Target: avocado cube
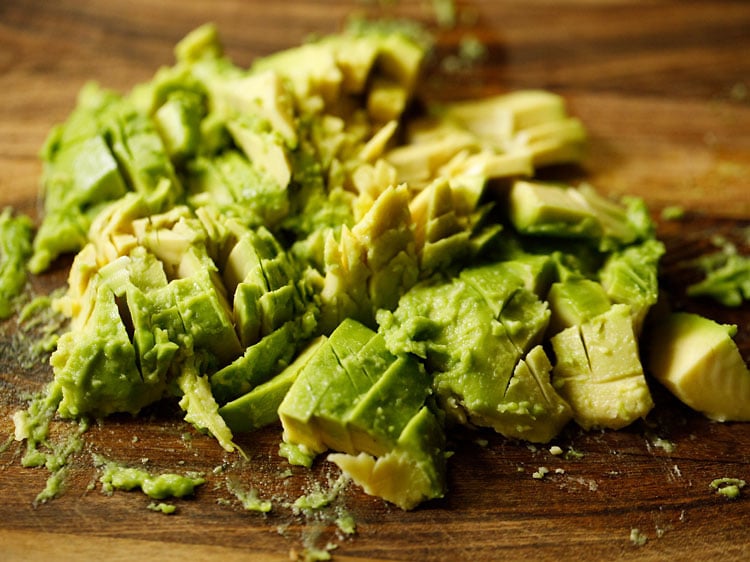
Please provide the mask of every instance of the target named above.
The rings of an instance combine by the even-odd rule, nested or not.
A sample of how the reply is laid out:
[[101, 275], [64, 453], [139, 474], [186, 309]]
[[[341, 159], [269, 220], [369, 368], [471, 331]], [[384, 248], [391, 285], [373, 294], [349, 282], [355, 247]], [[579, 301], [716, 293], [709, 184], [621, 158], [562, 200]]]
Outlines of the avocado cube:
[[158, 108], [154, 115], [155, 124], [164, 144], [165, 149], [174, 162], [182, 162], [185, 158], [195, 155], [198, 150], [200, 141], [200, 124], [204, 113], [203, 100], [199, 94], [186, 90], [178, 90], [170, 93], [165, 103]]
[[545, 302], [540, 300], [535, 294], [525, 289], [524, 285], [528, 282], [515, 274], [512, 267], [508, 267], [508, 262], [500, 262], [487, 265], [464, 269], [459, 276], [484, 298], [487, 307], [503, 325], [506, 334], [518, 348], [520, 353], [524, 353], [541, 338], [547, 326], [550, 313]]
[[227, 127], [235, 142], [242, 150], [255, 167], [264, 175], [269, 178], [280, 188], [286, 188], [291, 181], [292, 169], [284, 140], [281, 136], [265, 127], [267, 123], [256, 119], [235, 119], [227, 123]]
[[600, 428], [619, 429], [647, 415], [654, 405], [644, 374], [639, 355], [638, 343], [633, 328], [629, 306], [616, 304], [604, 313], [579, 326], [573, 326], [562, 331], [550, 338], [557, 361], [553, 371], [553, 386], [573, 409], [575, 421], [585, 429], [596, 427]]
[[[164, 380], [179, 347], [176, 332], [182, 334], [184, 330], [181, 318], [173, 303], [163, 302], [163, 297], [170, 294], [164, 290], [155, 290], [147, 294], [134, 286], [129, 286], [126, 293], [127, 309], [129, 313], [129, 319], [133, 327], [133, 342], [138, 355], [141, 374], [145, 380]], [[166, 310], [170, 310], [172, 314], [168, 321], [164, 314]]]
[[660, 240], [650, 239], [642, 243], [629, 246], [608, 256], [599, 274], [601, 283], [607, 295], [612, 302], [630, 305], [636, 334], [640, 334], [647, 314], [653, 305], [657, 302], [659, 295], [658, 268], [659, 261], [665, 250], [664, 244]]
[[598, 238], [603, 234], [602, 227], [583, 196], [574, 188], [552, 184], [543, 184], [538, 182], [516, 181], [511, 188], [510, 197], [510, 218], [518, 231], [527, 234], [541, 234], [568, 237], [577, 237]]
[[356, 354], [368, 344], [375, 334], [371, 329], [356, 321], [349, 319], [345, 319], [333, 333], [329, 337], [329, 344], [342, 364], [349, 357]]
[[603, 286], [595, 281], [584, 278], [575, 278], [552, 284], [547, 297], [550, 305], [551, 313], [551, 334], [556, 333], [566, 328], [582, 324], [594, 317], [604, 313], [610, 308], [611, 302]]
[[540, 298], [544, 298], [547, 294], [555, 274], [555, 269], [554, 260], [548, 255], [525, 254], [514, 255], [510, 260], [500, 262], [495, 266], [504, 275], [512, 276], [520, 278], [525, 289], [532, 292]]
[[473, 267], [462, 270], [459, 276], [465, 282], [485, 300], [487, 306], [491, 311], [494, 317], [498, 319], [506, 304], [523, 284], [523, 280], [501, 262], [486, 265]]
[[518, 289], [503, 308], [499, 318], [506, 330], [508, 336], [521, 353], [525, 353], [532, 347], [540, 342], [546, 331], [550, 317], [550, 312], [547, 302], [541, 300], [533, 293], [524, 289]]
[[175, 297], [176, 304], [188, 333], [192, 336], [195, 347], [204, 349], [214, 354], [223, 364], [235, 359], [241, 352], [241, 346], [233, 326], [231, 316], [228, 310], [228, 306], [212, 281], [210, 273], [207, 269], [200, 269], [189, 277], [174, 280], [170, 284]]
[[260, 311], [260, 333], [263, 335], [270, 333], [288, 321], [293, 319], [296, 309], [295, 304], [295, 300], [298, 296], [296, 287], [291, 281], [286, 285], [265, 293], [258, 298], [257, 305]]
[[242, 346], [246, 348], [259, 341], [262, 336], [261, 331], [262, 314], [259, 304], [260, 299], [264, 294], [263, 289], [254, 283], [243, 283], [238, 284], [234, 293], [233, 312], [233, 317]]
[[572, 417], [572, 409], [557, 393], [552, 386], [550, 379], [551, 365], [541, 346], [536, 346], [522, 359], [517, 364], [504, 394], [503, 401], [497, 404], [496, 412], [485, 420], [485, 424], [506, 437], [524, 440], [537, 443], [546, 443], [556, 436]]
[[68, 173], [72, 175], [72, 198], [87, 206], [100, 202], [113, 200], [123, 196], [128, 190], [120, 173], [117, 162], [104, 139], [101, 135], [96, 135], [67, 148], [59, 154], [55, 164], [56, 170], [64, 166]]

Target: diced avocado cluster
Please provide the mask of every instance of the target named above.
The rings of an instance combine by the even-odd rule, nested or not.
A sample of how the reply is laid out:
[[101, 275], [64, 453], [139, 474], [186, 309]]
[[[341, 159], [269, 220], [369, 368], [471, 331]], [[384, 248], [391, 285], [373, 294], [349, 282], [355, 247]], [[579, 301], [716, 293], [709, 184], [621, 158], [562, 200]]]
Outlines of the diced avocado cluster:
[[[339, 452], [328, 456], [369, 493], [381, 496], [405, 509], [413, 508], [422, 501], [442, 496], [445, 488], [445, 437], [438, 415], [425, 403], [431, 394], [431, 380], [424, 367], [414, 356], [407, 354], [394, 355], [387, 350], [384, 337], [354, 320], [346, 319], [314, 348], [312, 355], [304, 355], [288, 368], [297, 372], [295, 380], [277, 410], [284, 428], [282, 453], [293, 464], [311, 465], [315, 455], [330, 449]], [[378, 477], [380, 471], [388, 478]]]
[[177, 397], [188, 422], [212, 434], [227, 451], [235, 448], [234, 435], [281, 421], [283, 431], [281, 454], [293, 464], [309, 465], [323, 453], [368, 492], [408, 509], [446, 493], [446, 430], [453, 424], [488, 427], [509, 438], [547, 443], [572, 420], [584, 427], [621, 428], [646, 415], [653, 405], [640, 360], [639, 338], [646, 316], [658, 297], [657, 267], [665, 247], [658, 241], [641, 200], [610, 201], [590, 188], [546, 183], [533, 179], [537, 167], [580, 160], [586, 133], [558, 95], [539, 91], [516, 92], [481, 101], [430, 106], [422, 118], [407, 117], [426, 49], [404, 34], [379, 30], [345, 32], [257, 60], [249, 69], [240, 69], [224, 56], [214, 26], [206, 25], [194, 31], [176, 46], [177, 62], [123, 96], [87, 85], [71, 118], [53, 131], [44, 149], [45, 217], [35, 239], [30, 269], [41, 272], [61, 253], [75, 252], [67, 294], [55, 303], [72, 321], [51, 358], [54, 374], [50, 389], [62, 417], [105, 416], [115, 412], [136, 413], [166, 397]]

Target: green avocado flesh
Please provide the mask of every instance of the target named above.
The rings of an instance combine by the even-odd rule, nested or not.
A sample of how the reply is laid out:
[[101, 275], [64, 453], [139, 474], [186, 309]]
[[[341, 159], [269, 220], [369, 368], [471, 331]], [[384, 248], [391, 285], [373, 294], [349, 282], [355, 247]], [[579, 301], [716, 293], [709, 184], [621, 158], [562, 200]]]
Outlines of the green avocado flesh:
[[[193, 31], [176, 46], [174, 65], [160, 68], [151, 80], [122, 95], [89, 83], [68, 119], [53, 129], [42, 149], [44, 216], [31, 244], [31, 223], [2, 214], [0, 316], [13, 313], [9, 303], [24, 284], [26, 271], [42, 273], [61, 255], [74, 254], [66, 291], [52, 306], [71, 322], [52, 355], [48, 406], [64, 418], [104, 417], [116, 413], [136, 414], [167, 399], [177, 400], [187, 422], [212, 435], [226, 451], [236, 451], [235, 436], [275, 424], [283, 429], [280, 454], [292, 464], [309, 466], [323, 454], [364, 489], [407, 510], [446, 493], [447, 434], [455, 425], [490, 428], [508, 438], [547, 444], [572, 421], [584, 427], [621, 428], [646, 415], [653, 405], [639, 355], [639, 335], [658, 294], [657, 269], [663, 250], [641, 200], [609, 201], [590, 186], [553, 184], [534, 179], [538, 168], [581, 161], [586, 133], [558, 95], [534, 89], [466, 102], [413, 104], [427, 47], [405, 33], [364, 27], [348, 30], [255, 61], [249, 68], [240, 68], [225, 56], [215, 28], [208, 24]], [[111, 469], [111, 486], [151, 486], [152, 476]]]
[[14, 215], [9, 207], [0, 212], [0, 321], [11, 316], [14, 310], [13, 301], [22, 293], [27, 280], [26, 263], [32, 252], [33, 226], [32, 221], [24, 215]]

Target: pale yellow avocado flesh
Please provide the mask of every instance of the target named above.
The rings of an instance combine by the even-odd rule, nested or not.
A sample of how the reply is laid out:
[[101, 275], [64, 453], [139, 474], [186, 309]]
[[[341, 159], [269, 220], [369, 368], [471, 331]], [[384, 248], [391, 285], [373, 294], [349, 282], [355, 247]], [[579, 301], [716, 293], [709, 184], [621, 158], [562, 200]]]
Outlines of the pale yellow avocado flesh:
[[717, 421], [750, 421], [750, 373], [736, 344], [732, 338], [735, 328], [692, 313], [673, 313], [657, 326], [651, 342], [651, 350], [649, 356], [649, 365], [652, 375], [685, 404]]

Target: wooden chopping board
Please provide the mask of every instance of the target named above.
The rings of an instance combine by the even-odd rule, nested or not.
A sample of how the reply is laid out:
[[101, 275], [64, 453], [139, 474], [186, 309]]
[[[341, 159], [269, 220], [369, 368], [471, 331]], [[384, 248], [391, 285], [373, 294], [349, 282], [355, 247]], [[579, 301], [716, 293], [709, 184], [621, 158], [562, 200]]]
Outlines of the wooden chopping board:
[[[552, 455], [547, 448], [514, 443], [487, 432], [464, 432], [452, 438], [448, 496], [407, 514], [350, 486], [315, 519], [297, 515], [283, 502], [337, 476], [330, 464], [318, 463], [312, 472], [289, 468], [277, 454], [279, 427], [239, 438], [249, 461], [223, 453], [214, 441], [191, 430], [172, 407], [155, 409], [143, 418], [115, 417], [89, 428], [83, 453], [74, 459], [64, 494], [53, 502], [33, 507], [34, 496], [44, 487], [47, 471], [20, 468], [20, 448], [13, 443], [0, 454], [0, 559], [189, 559], [261, 560], [284, 559], [308, 545], [335, 544], [334, 559], [446, 560], [575, 559], [743, 559], [750, 544], [750, 490], [732, 502], [712, 492], [708, 484], [717, 477], [750, 478], [750, 424], [714, 424], [681, 406], [653, 382], [656, 407], [647, 420], [617, 432], [583, 432], [572, 427], [554, 443], [581, 454], [580, 459]], [[245, 66], [255, 57], [301, 43], [309, 35], [336, 31], [348, 15], [361, 10], [376, 16], [403, 16], [421, 20], [438, 32], [437, 62], [423, 85], [423, 95], [436, 99], [470, 98], [522, 88], [545, 88], [563, 94], [591, 133], [590, 153], [581, 169], [555, 171], [570, 180], [585, 179], [614, 197], [627, 193], [644, 197], [658, 219], [661, 208], [678, 203], [688, 211], [682, 222], [660, 222], [659, 234], [668, 246], [662, 281], [674, 305], [740, 325], [737, 341], [746, 359], [750, 359], [750, 308], [730, 310], [684, 297], [684, 288], [696, 275], [680, 266], [686, 259], [709, 250], [715, 233], [745, 242], [750, 212], [750, 3], [723, 1], [528, 0], [457, 2], [457, 26], [439, 30], [431, 1], [303, 1], [271, 2], [232, 0], [197, 2], [131, 0], [85, 1], [4, 0], [0, 5], [0, 202], [36, 216], [39, 163], [36, 155], [49, 129], [67, 116], [82, 85], [90, 79], [124, 92], [173, 61], [171, 48], [187, 31], [206, 21], [217, 22], [231, 59]], [[101, 494], [91, 456], [94, 452], [153, 470], [203, 471], [208, 480], [193, 499], [176, 501], [177, 513], [169, 517], [146, 509], [150, 500], [139, 493]], [[10, 416], [51, 374], [45, 363], [25, 365], [12, 319], [0, 328], [0, 437], [13, 433]], [[230, 481], [280, 500], [268, 516], [245, 511], [227, 490]], [[471, 34], [487, 46], [486, 59], [451, 71], [441, 64]], [[347, 509], [357, 521], [357, 535], [342, 537], [332, 523], [338, 509]], [[64, 284], [65, 262], [51, 273], [32, 281], [40, 292]], [[648, 540], [642, 545], [630, 540], [633, 529]], [[532, 476], [541, 466], [550, 470], [542, 480]]]

